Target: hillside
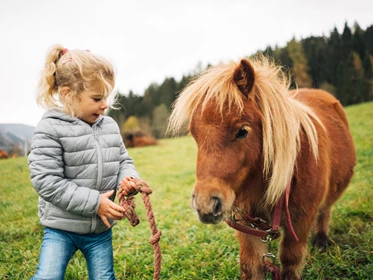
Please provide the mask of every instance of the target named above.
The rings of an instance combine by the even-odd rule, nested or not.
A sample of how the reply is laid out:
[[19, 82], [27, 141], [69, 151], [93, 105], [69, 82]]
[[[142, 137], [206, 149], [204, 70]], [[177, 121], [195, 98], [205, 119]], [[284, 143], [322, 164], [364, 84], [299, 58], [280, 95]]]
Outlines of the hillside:
[[13, 151], [12, 153], [18, 153], [19, 155], [23, 155], [24, 151], [26, 151], [31, 141], [34, 131], [35, 127], [27, 125], [21, 124], [14, 124], [4, 123], [0, 125], [0, 149], [8, 152], [11, 150], [17, 149], [19, 151], [23, 151], [19, 154], [20, 152]]

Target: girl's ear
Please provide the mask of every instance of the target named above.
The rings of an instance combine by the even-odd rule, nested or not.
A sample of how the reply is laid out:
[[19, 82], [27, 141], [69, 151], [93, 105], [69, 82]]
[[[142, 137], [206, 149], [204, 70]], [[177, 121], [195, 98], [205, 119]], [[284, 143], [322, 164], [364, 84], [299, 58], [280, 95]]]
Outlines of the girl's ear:
[[73, 100], [72, 91], [69, 87], [65, 86], [60, 89], [60, 97], [66, 102], [71, 104], [71, 103]]
[[64, 96], [69, 95], [67, 94], [71, 91], [69, 87], [65, 86], [61, 88], [60, 91], [61, 96]]

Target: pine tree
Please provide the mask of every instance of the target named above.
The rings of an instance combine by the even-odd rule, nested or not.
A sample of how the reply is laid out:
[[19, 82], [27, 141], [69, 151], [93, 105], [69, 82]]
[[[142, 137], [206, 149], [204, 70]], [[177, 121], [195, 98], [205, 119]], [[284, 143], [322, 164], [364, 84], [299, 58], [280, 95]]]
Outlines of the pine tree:
[[159, 89], [160, 93], [160, 104], [164, 104], [169, 111], [170, 109], [170, 107], [176, 96], [177, 84], [174, 78], [166, 78], [162, 84]]
[[353, 46], [352, 34], [351, 30], [348, 26], [347, 22], [346, 21], [344, 28], [341, 38], [342, 56], [344, 57], [348, 55], [352, 52], [352, 44]]
[[355, 23], [354, 28], [352, 46], [352, 50], [358, 54], [361, 60], [364, 60], [366, 55], [367, 54], [363, 36], [364, 36], [364, 32], [357, 23]]
[[336, 76], [336, 93], [337, 97], [345, 107], [347, 105], [353, 104], [354, 97], [355, 91], [352, 81], [354, 76], [354, 68], [353, 55], [352, 53], [343, 60], [338, 64]]
[[366, 51], [368, 54], [373, 56], [373, 25], [372, 25], [366, 29], [363, 36], [364, 44], [366, 48]]
[[337, 80], [337, 73], [339, 66], [340, 61], [342, 60], [341, 43], [341, 37], [336, 28], [333, 28], [335, 29], [331, 32], [330, 37], [327, 43], [327, 59], [326, 63], [328, 66], [328, 71], [325, 78], [326, 82], [327, 82], [336, 86]]
[[310, 37], [302, 40], [302, 44], [304, 51], [305, 56], [308, 62], [309, 71], [308, 71], [311, 77], [312, 81], [312, 87], [319, 88], [323, 85], [325, 86], [327, 82], [325, 81], [328, 73], [328, 68], [326, 64], [327, 59], [326, 58], [326, 51], [327, 47], [326, 42], [324, 37]]

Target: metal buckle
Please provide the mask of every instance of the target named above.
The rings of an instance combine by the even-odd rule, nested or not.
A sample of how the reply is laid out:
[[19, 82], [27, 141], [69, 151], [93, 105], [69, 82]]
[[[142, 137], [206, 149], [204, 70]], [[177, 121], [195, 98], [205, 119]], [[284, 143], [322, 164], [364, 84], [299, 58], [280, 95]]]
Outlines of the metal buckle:
[[264, 254], [263, 254], [262, 258], [263, 262], [265, 262], [265, 258], [268, 258], [273, 260], [273, 262], [276, 258], [277, 257], [273, 254], [269, 252]]
[[272, 228], [268, 230], [267, 231], [268, 234], [265, 237], [261, 238], [261, 240], [263, 243], [267, 243], [272, 241], [273, 240], [277, 239], [281, 234], [281, 232], [277, 230], [272, 230]]
[[272, 241], [272, 235], [271, 234], [267, 234], [265, 237], [261, 238], [261, 241], [264, 243], [268, 243]]
[[259, 217], [258, 217], [254, 218], [254, 219], [257, 224], [258, 222], [264, 224], [268, 225], [268, 222]]
[[272, 259], [273, 264], [276, 258], [276, 256], [270, 252], [272, 251], [272, 246], [270, 241], [272, 241], [271, 237], [268, 238], [268, 236], [269, 236], [271, 235], [267, 235], [268, 240], [267, 242], [269, 242], [268, 245], [268, 252], [262, 255], [262, 259], [263, 263], [265, 263], [265, 259], [268, 258], [268, 259]]

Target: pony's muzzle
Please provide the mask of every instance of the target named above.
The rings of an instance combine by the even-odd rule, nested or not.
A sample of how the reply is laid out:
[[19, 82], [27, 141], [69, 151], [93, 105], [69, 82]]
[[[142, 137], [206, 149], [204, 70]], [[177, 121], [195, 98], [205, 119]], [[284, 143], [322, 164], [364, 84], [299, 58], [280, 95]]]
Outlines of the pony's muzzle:
[[215, 224], [219, 223], [223, 218], [224, 211], [223, 208], [223, 203], [221, 199], [217, 196], [207, 196], [205, 197], [199, 196], [194, 193], [193, 192], [192, 198], [192, 202], [193, 208], [197, 211], [199, 219], [202, 223]]

